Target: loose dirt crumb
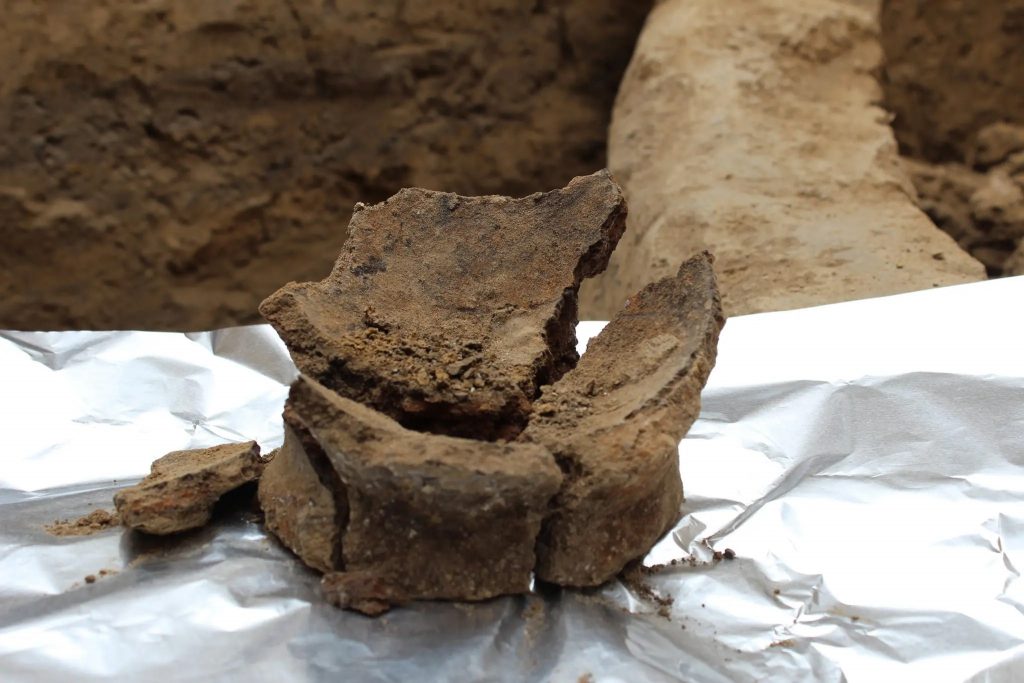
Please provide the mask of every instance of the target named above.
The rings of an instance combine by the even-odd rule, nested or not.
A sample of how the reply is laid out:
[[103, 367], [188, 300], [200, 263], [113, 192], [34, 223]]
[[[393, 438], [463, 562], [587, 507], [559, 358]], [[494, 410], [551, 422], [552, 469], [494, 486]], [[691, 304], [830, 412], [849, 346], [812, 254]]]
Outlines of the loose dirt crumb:
[[796, 645], [796, 641], [793, 639], [787, 639], [771, 643], [770, 647], [793, 647]]
[[525, 623], [524, 634], [524, 641], [527, 647], [531, 647], [536, 641], [538, 636], [543, 630], [545, 618], [544, 601], [540, 598], [529, 596], [525, 608], [523, 609], [522, 616]]
[[[118, 573], [117, 570], [109, 569], [101, 569], [96, 573], [87, 575], [83, 578], [86, 584], [94, 584], [98, 579], [113, 575]], [[74, 586], [78, 586], [77, 582]]]
[[625, 568], [618, 578], [643, 600], [657, 606], [657, 614], [669, 620], [674, 597], [660, 595], [654, 588], [644, 581], [644, 578], [665, 568], [665, 565], [655, 565], [647, 568], [641, 564], [636, 564]]
[[588, 672], [581, 675], [578, 679], [577, 683], [593, 683], [594, 679], [591, 673]]
[[535, 625], [538, 620], [543, 621], [544, 604], [542, 599], [531, 597], [527, 597], [527, 604], [523, 611], [523, 617], [528, 625]]
[[58, 520], [46, 526], [45, 530], [52, 535], [62, 537], [91, 535], [120, 525], [120, 518], [116, 513], [104, 510], [94, 510], [88, 514], [74, 520]]

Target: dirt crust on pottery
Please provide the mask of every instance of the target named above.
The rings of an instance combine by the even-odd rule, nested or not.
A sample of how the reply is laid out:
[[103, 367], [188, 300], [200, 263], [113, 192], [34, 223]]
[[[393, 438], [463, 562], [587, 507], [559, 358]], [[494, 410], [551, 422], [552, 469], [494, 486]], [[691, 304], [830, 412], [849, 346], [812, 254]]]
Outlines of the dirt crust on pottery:
[[344, 484], [349, 513], [342, 541], [345, 582], [338, 576], [327, 581], [340, 605], [355, 607], [420, 599], [480, 600], [502, 594], [527, 592], [534, 563], [534, 543], [549, 502], [561, 485], [562, 474], [546, 450], [538, 445], [513, 442], [487, 442], [409, 431], [382, 414], [336, 394], [306, 377], [294, 385], [288, 402], [324, 450]]

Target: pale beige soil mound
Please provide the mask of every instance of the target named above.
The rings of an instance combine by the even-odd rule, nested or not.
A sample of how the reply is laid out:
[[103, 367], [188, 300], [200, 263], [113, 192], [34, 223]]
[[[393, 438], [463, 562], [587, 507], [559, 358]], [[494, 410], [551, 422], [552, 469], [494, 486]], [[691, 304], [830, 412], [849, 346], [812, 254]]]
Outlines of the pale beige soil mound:
[[882, 59], [875, 3], [826, 0], [665, 0], [649, 16], [617, 98], [609, 140], [609, 164], [630, 205], [630, 224], [604, 276], [585, 286], [580, 298], [584, 316], [607, 317], [641, 284], [671, 273], [679, 260], [706, 248], [715, 254], [725, 310], [729, 315], [790, 308], [889, 294], [982, 279], [985, 271], [915, 206], [913, 188], [901, 166], [875, 73]]

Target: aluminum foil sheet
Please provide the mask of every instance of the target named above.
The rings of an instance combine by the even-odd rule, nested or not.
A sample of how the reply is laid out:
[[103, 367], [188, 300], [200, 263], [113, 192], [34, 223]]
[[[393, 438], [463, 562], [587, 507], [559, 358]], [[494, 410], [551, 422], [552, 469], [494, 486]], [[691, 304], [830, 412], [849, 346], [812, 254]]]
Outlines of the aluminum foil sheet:
[[[115, 529], [83, 537], [51, 537], [43, 525], [110, 506], [113, 491], [143, 476], [151, 460], [170, 450], [255, 438], [268, 450], [281, 441], [280, 407], [294, 370], [279, 339], [265, 326], [199, 334], [119, 333], [2, 333], [0, 348], [0, 675], [0, 681], [185, 680], [308, 681], [745, 681], [1016, 680], [1024, 678], [1024, 417], [1024, 277], [816, 308], [735, 318], [727, 323], [700, 419], [679, 447], [687, 497], [680, 523], [645, 559], [647, 566], [665, 565], [636, 586], [615, 582], [591, 591], [550, 591], [470, 605], [419, 603], [374, 619], [330, 608], [319, 599], [317, 578], [267, 535], [250, 513], [227, 510], [210, 527], [160, 543]], [[600, 323], [582, 323], [581, 340], [596, 332]], [[715, 561], [728, 547], [736, 559]]]

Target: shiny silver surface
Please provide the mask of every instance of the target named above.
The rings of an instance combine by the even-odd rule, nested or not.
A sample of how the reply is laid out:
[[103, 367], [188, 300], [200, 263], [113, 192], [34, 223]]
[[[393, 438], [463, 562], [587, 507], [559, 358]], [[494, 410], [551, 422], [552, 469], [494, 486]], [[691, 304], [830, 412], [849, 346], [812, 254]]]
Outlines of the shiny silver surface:
[[[0, 639], [0, 681], [183, 680], [311, 681], [506, 680], [596, 681], [1013, 680], [1024, 678], [1024, 467], [1024, 277], [728, 321], [700, 419], [679, 448], [687, 500], [679, 526], [654, 548], [644, 563], [669, 565], [644, 580], [653, 591], [674, 601], [666, 610], [618, 582], [589, 592], [553, 591], [471, 605], [420, 603], [374, 619], [330, 608], [318, 598], [317, 577], [268, 537], [251, 514], [229, 509], [213, 526], [162, 543], [114, 530], [83, 537], [51, 537], [43, 525], [111, 506], [112, 492], [144, 475], [151, 460], [171, 450], [255, 437], [268, 451], [281, 440], [280, 406], [294, 371], [281, 343], [267, 326], [202, 334], [120, 333], [0, 333]], [[711, 551], [735, 550], [736, 559], [714, 562]], [[581, 339], [599, 330], [599, 323], [582, 323]], [[115, 572], [84, 583], [102, 569]]]

